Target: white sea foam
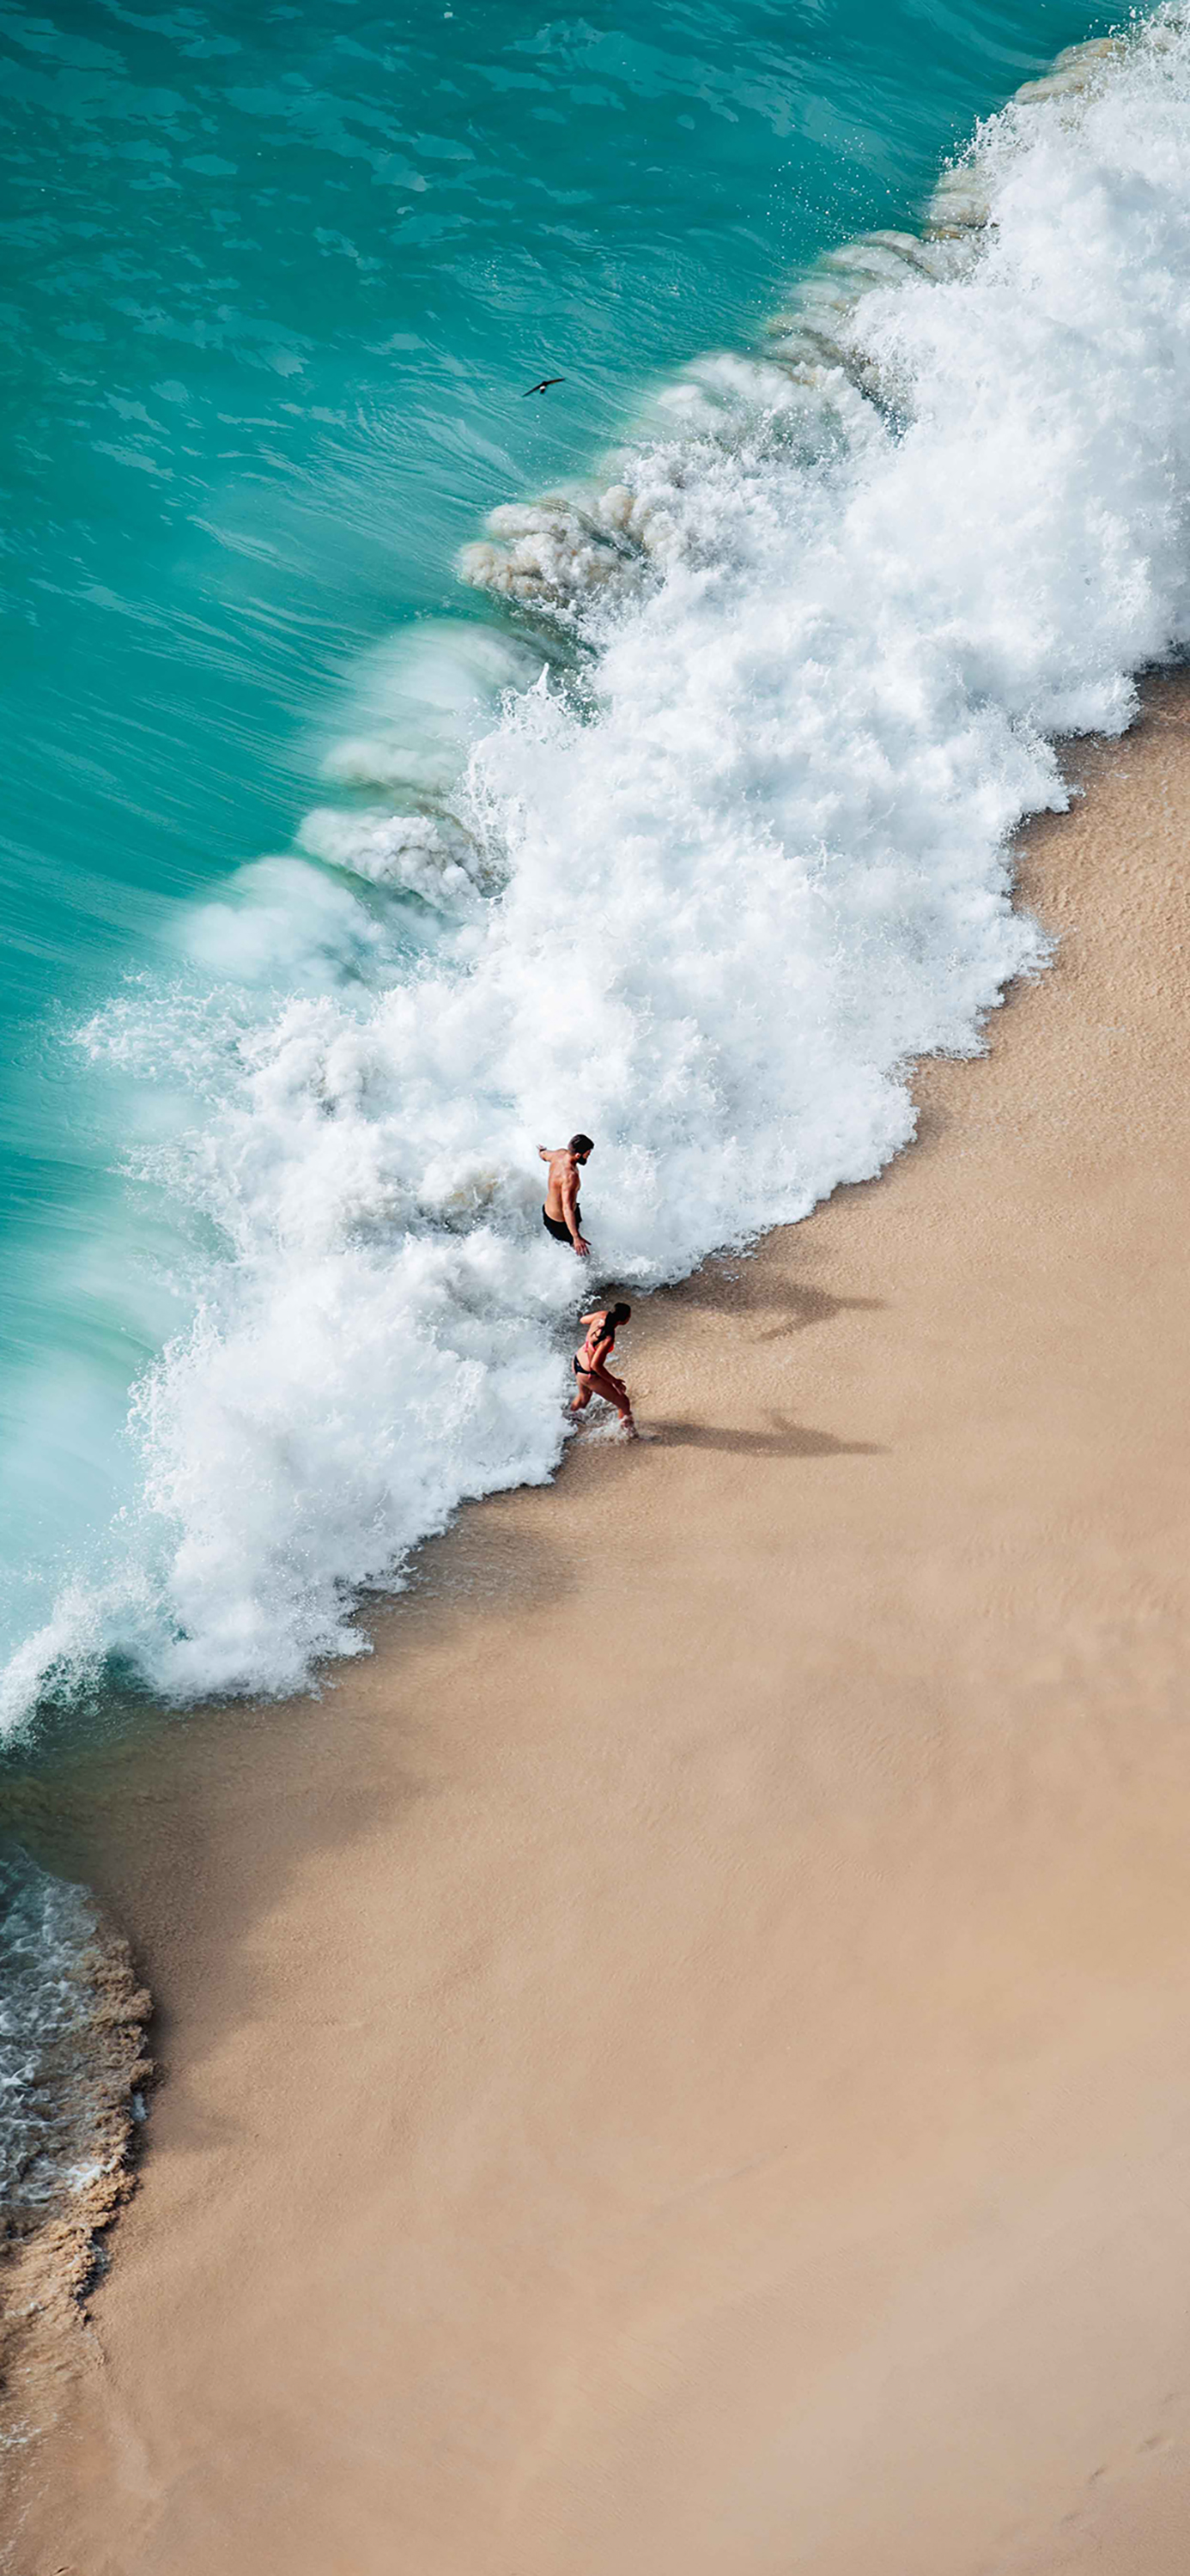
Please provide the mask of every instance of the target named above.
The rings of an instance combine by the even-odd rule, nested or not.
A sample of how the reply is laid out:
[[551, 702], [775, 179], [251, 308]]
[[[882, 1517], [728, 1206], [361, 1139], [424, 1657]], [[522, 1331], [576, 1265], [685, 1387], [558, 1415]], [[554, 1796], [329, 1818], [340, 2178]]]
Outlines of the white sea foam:
[[535, 1147], [583, 1125], [598, 1139], [584, 1200], [600, 1279], [643, 1284], [684, 1273], [710, 1249], [802, 1215], [839, 1182], [874, 1175], [913, 1132], [905, 1066], [924, 1050], [972, 1051], [1006, 980], [1041, 961], [1039, 934], [1011, 905], [1005, 843], [1022, 814], [1065, 801], [1053, 737], [1129, 723], [1136, 671], [1190, 633], [1186, 500], [1190, 485], [1190, 41], [1171, 15], [1125, 45], [1073, 57], [988, 129], [938, 191], [922, 239], [885, 234], [847, 248], [802, 283], [764, 358], [707, 358], [650, 404], [639, 442], [601, 483], [499, 513], [466, 573], [541, 618], [539, 651], [480, 627], [440, 631], [384, 680], [329, 767], [343, 799], [307, 820], [303, 858], [272, 863], [194, 926], [191, 967], [173, 996], [141, 987], [93, 1025], [87, 1043], [189, 1096], [153, 1166], [213, 1232], [193, 1326], [146, 1376], [134, 1399], [143, 1488], [102, 1571], [12, 1669], [9, 1711], [27, 1705], [34, 1669], [68, 1676], [103, 1644], [120, 1646], [162, 1692], [287, 1688], [362, 1641], [351, 1608], [466, 1496], [548, 1476], [559, 1458], [576, 1266], [541, 1234]]

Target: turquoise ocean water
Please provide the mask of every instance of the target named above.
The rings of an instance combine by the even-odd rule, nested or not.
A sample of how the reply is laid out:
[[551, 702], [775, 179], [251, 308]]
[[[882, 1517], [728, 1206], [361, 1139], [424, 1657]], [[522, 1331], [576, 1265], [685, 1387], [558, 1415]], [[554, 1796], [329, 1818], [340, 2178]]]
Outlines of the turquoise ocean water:
[[[917, 239], [941, 169], [1022, 85], [1114, 22], [1059, 0], [951, 9], [938, 0], [653, 0], [552, 18], [504, 0], [379, 15], [361, 0], [140, 10], [103, 0], [25, 8], [0, 4], [5, 411], [0, 829], [0, 1224], [0, 1722], [23, 1765], [46, 1708], [107, 1724], [113, 1685], [177, 1704], [211, 1692], [282, 1693], [363, 1641], [352, 1611], [465, 1497], [554, 1471], [574, 1279], [538, 1230], [533, 1140], [585, 1124], [601, 1142], [589, 1197], [602, 1275], [646, 1286], [880, 1168], [913, 1131], [903, 1067], [932, 1046], [970, 1052], [1007, 977], [1042, 961], [1037, 936], [1010, 908], [1004, 844], [1022, 813], [1062, 799], [1054, 737], [1129, 721], [1135, 671], [1189, 639], [1190, 39], [1178, 20], [991, 128]], [[11, 1913], [0, 1995], [0, 2122], [14, 2191], [40, 2206], [79, 2153], [61, 2032], [84, 2060], [97, 1931], [86, 1903], [13, 1852], [0, 1856]]]

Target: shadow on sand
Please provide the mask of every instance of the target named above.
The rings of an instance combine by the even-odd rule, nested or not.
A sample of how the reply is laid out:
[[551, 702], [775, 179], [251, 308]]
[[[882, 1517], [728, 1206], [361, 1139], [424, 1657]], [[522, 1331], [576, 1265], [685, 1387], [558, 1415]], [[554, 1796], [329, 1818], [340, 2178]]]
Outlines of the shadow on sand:
[[772, 1428], [766, 1431], [713, 1427], [693, 1421], [672, 1421], [649, 1424], [650, 1440], [659, 1445], [694, 1447], [746, 1455], [802, 1457], [885, 1454], [877, 1444], [847, 1441], [793, 1422], [775, 1411], [769, 1417]]
[[763, 1259], [726, 1256], [714, 1257], [691, 1277], [667, 1293], [666, 1306], [675, 1322], [687, 1308], [716, 1309], [766, 1325], [754, 1337], [761, 1341], [777, 1340], [829, 1322], [843, 1312], [881, 1310], [886, 1302], [878, 1297], [841, 1295], [824, 1288], [774, 1274], [773, 1264]]

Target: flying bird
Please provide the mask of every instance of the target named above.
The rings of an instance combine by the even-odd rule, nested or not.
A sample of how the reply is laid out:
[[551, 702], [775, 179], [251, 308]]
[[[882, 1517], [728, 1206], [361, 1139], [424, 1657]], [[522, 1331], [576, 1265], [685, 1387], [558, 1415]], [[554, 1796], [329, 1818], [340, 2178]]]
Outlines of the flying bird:
[[552, 387], [567, 380], [563, 375], [544, 379], [527, 389], [522, 398], [527, 398], [531, 395], [541, 394]]

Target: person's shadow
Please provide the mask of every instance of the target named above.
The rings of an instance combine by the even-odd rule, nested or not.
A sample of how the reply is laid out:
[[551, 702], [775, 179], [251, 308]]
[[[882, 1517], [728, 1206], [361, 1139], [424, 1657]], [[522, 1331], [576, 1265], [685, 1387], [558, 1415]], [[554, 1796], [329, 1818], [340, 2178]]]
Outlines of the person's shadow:
[[770, 1412], [769, 1421], [774, 1427], [768, 1431], [714, 1427], [692, 1421], [676, 1420], [649, 1423], [649, 1437], [657, 1445], [688, 1446], [746, 1455], [802, 1457], [807, 1458], [846, 1455], [885, 1455], [879, 1444], [845, 1440], [794, 1422], [777, 1412]]
[[851, 1311], [879, 1311], [886, 1301], [872, 1297], [840, 1296], [822, 1289], [787, 1281], [770, 1300], [770, 1311], [780, 1311], [784, 1319], [758, 1335], [759, 1340], [774, 1340], [831, 1320], [838, 1314]]
[[800, 1281], [773, 1277], [766, 1265], [732, 1261], [723, 1255], [671, 1292], [673, 1307], [729, 1308], [733, 1313], [773, 1320], [755, 1336], [760, 1341], [776, 1340], [828, 1322], [841, 1313], [883, 1310], [885, 1302], [882, 1298], [843, 1295]]

